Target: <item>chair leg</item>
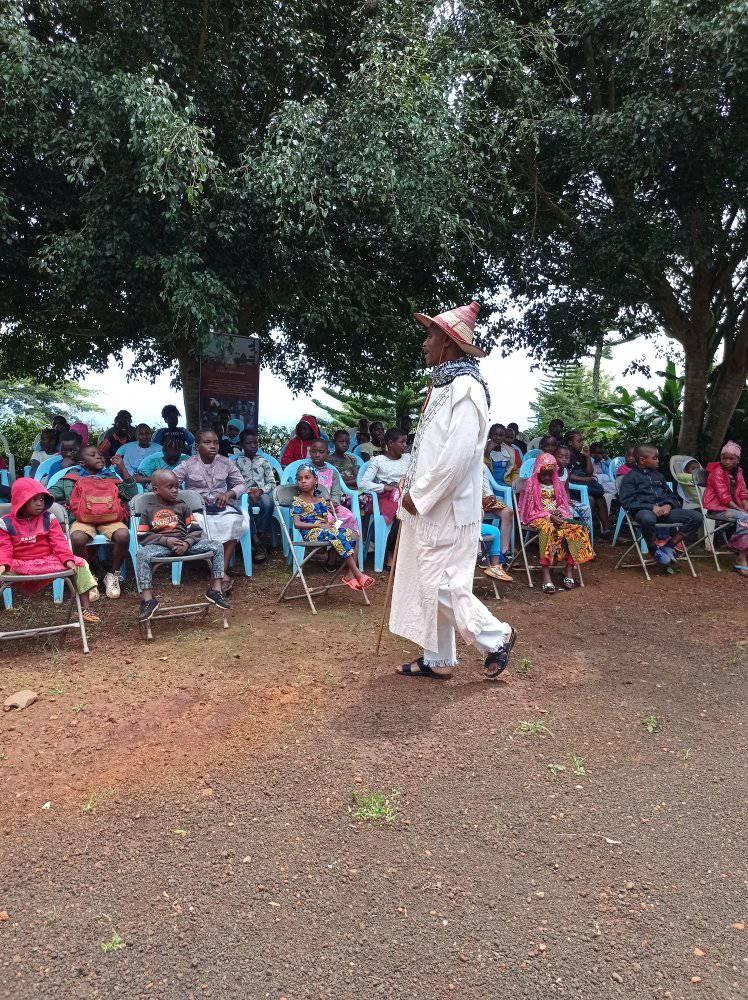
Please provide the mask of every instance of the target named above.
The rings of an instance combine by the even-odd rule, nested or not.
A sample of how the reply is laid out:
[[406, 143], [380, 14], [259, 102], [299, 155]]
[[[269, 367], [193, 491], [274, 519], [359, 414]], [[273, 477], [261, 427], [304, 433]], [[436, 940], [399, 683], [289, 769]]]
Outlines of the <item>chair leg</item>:
[[63, 604], [64, 594], [64, 580], [58, 579], [53, 581], [52, 586], [53, 598], [53, 602], [58, 605]]
[[12, 610], [13, 604], [12, 588], [6, 585], [2, 587], [2, 591], [5, 610]]
[[625, 517], [625, 512], [623, 507], [620, 507], [618, 515], [617, 522], [612, 540], [612, 544], [614, 547], [617, 543], [618, 537], [624, 521]]
[[71, 579], [67, 578], [62, 582], [70, 588], [71, 594], [71, 604], [68, 619], [71, 615], [74, 601], [75, 610], [76, 609], [84, 654], [89, 654], [89, 648], [85, 626], [85, 622], [83, 618], [82, 608], [79, 595]]

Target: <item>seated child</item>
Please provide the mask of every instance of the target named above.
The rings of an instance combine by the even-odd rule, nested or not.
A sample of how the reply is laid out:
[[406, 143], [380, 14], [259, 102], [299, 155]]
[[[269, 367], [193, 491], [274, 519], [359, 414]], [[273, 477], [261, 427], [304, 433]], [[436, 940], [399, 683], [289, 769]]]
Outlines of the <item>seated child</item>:
[[748, 577], [748, 488], [740, 465], [741, 449], [737, 443], [729, 441], [721, 449], [719, 462], [712, 462], [707, 465], [707, 481], [703, 502], [708, 514], [717, 519], [728, 519], [735, 522], [735, 529], [730, 536], [727, 543], [736, 553], [735, 569], [740, 575]]
[[335, 509], [331, 501], [318, 486], [316, 467], [310, 463], [304, 463], [297, 469], [296, 478], [298, 492], [291, 503], [290, 512], [294, 524], [305, 540], [330, 543], [335, 551], [344, 561], [348, 571], [341, 581], [353, 590], [363, 590], [374, 584], [374, 580], [360, 571], [356, 563], [355, 554], [358, 536], [349, 529], [343, 527], [341, 522], [335, 518]]
[[698, 492], [693, 480], [693, 473], [702, 468], [701, 464], [696, 459], [692, 459], [683, 466], [683, 470], [675, 475], [675, 479], [681, 486], [689, 504], [695, 507], [699, 506]]
[[487, 468], [483, 468], [483, 496], [482, 503], [484, 515], [497, 516], [500, 522], [500, 528], [483, 522], [481, 526], [481, 540], [490, 540], [488, 551], [489, 566], [483, 570], [486, 575], [505, 582], [511, 582], [513, 578], [506, 570], [507, 555], [510, 551], [513, 529], [513, 510], [495, 496], [491, 487]]
[[190, 456], [182, 451], [183, 440], [181, 436], [168, 431], [162, 437], [162, 450], [147, 455], [140, 463], [134, 476], [135, 481], [144, 485], [149, 484], [153, 473], [159, 469], [167, 469], [171, 471], [182, 462], [187, 461]]
[[326, 490], [330, 496], [335, 507], [336, 517], [342, 522], [342, 526], [351, 531], [357, 538], [359, 533], [358, 524], [352, 512], [346, 505], [347, 497], [343, 494], [340, 475], [336, 468], [330, 466], [327, 462], [328, 451], [326, 441], [322, 439], [314, 439], [309, 446], [309, 459], [315, 470], [318, 484]]
[[[656, 562], [665, 567], [676, 559], [675, 548], [684, 538], [692, 537], [703, 523], [700, 511], [682, 508], [681, 500], [668, 486], [664, 476], [658, 471], [659, 459], [657, 448], [651, 445], [636, 446], [634, 453], [634, 466], [621, 481], [619, 489], [619, 501], [627, 512], [641, 528], [642, 535]], [[663, 524], [680, 525], [669, 538], [656, 539], [656, 527], [658, 523]]]
[[171, 470], [155, 470], [152, 476], [152, 492], [144, 494], [143, 508], [138, 525], [138, 545], [136, 561], [141, 594], [139, 621], [144, 622], [151, 618], [160, 605], [152, 590], [153, 559], [157, 557], [193, 555], [209, 552], [212, 556], [212, 582], [205, 595], [207, 601], [227, 610], [230, 606], [222, 591], [222, 584], [224, 564], [222, 543], [203, 538], [203, 532], [184, 501], [179, 498], [179, 481]]
[[[32, 575], [61, 572], [65, 568], [75, 570], [74, 584], [80, 598], [85, 622], [91, 624], [100, 622], [100, 618], [89, 608], [89, 592], [96, 589], [97, 583], [85, 559], [75, 556], [59, 523], [48, 511], [55, 500], [42, 484], [30, 478], [22, 477], [15, 480], [11, 490], [11, 514], [0, 519], [0, 574], [9, 571], [13, 574]], [[23, 593], [30, 593], [48, 586], [49, 581], [36, 581], [20, 587]]]
[[572, 520], [566, 491], [559, 477], [557, 460], [551, 454], [541, 454], [536, 460], [533, 472], [519, 499], [519, 511], [522, 524], [538, 532], [540, 557], [544, 593], [554, 593], [556, 589], [551, 578], [550, 567], [562, 564], [566, 567], [562, 586], [569, 591], [576, 586], [572, 574], [574, 564], [583, 564], [594, 558], [588, 532], [584, 527]]
[[559, 445], [555, 455], [559, 470], [559, 477], [566, 491], [569, 507], [574, 519], [583, 524], [589, 532], [592, 527], [592, 514], [591, 509], [581, 502], [572, 498], [568, 483], [568, 469], [571, 459], [570, 449], [565, 445]]
[[592, 464], [593, 476], [602, 487], [605, 495], [604, 498], [608, 506], [609, 511], [613, 499], [616, 493], [616, 489], [614, 477], [609, 474], [607, 470], [607, 465], [608, 457], [602, 442], [594, 442], [590, 444], [590, 460]]
[[635, 462], [634, 457], [635, 449], [635, 445], [627, 445], [624, 450], [624, 462], [616, 471], [616, 477], [624, 477], [634, 466]]
[[[106, 597], [115, 599], [120, 597], [119, 571], [128, 553], [129, 539], [127, 502], [137, 494], [137, 485], [126, 472], [121, 456], [114, 455], [112, 463], [122, 474], [122, 479], [115, 470], [105, 468], [105, 459], [97, 447], [89, 446], [81, 450], [78, 464], [49, 488], [52, 496], [68, 510], [74, 519], [70, 529], [71, 542], [74, 553], [82, 558], [86, 553], [88, 544], [98, 534], [104, 535], [112, 544], [111, 571], [104, 575]], [[95, 484], [87, 483], [89, 479], [97, 480]]]
[[[251, 529], [253, 537], [253, 559], [257, 562], [263, 562], [267, 556], [267, 551], [272, 545], [272, 530], [274, 511], [273, 492], [277, 483], [273, 469], [266, 457], [258, 455], [259, 443], [257, 432], [251, 428], [246, 428], [240, 435], [241, 454], [236, 457], [236, 464], [244, 479], [248, 495]], [[254, 506], [259, 509], [256, 515], [253, 510]]]
[[599, 521], [600, 525], [600, 538], [607, 538], [609, 534], [609, 505], [605, 498], [605, 490], [593, 473], [593, 466], [589, 451], [584, 445], [583, 434], [576, 430], [571, 430], [564, 435], [564, 444], [570, 449], [570, 462], [568, 472], [570, 484], [586, 485], [591, 509]]
[[41, 431], [39, 441], [39, 445], [38, 449], [34, 450], [31, 456], [30, 469], [30, 473], [32, 477], [35, 475], [36, 470], [41, 463], [58, 455], [58, 440], [56, 432], [51, 428], [46, 428]]
[[162, 447], [152, 442], [152, 434], [150, 426], [145, 423], [139, 423], [135, 430], [136, 440], [120, 446], [115, 454], [121, 456], [128, 474], [133, 475], [137, 472], [141, 462], [151, 455], [160, 454]]
[[327, 461], [337, 469], [343, 481], [348, 488], [357, 489], [358, 463], [353, 455], [348, 453], [350, 448], [350, 436], [347, 430], [336, 430], [332, 439], [336, 450], [329, 455]]
[[59, 447], [60, 453], [56, 460], [51, 464], [47, 473], [47, 483], [51, 477], [64, 468], [71, 468], [77, 465], [82, 444], [82, 440], [80, 436], [77, 432], [70, 430], [61, 434]]

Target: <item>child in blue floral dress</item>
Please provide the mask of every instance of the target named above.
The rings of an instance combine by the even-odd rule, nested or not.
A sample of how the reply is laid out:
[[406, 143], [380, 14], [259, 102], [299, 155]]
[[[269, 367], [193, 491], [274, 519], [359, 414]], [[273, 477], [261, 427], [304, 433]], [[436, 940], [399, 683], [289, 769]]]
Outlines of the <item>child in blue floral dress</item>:
[[354, 590], [366, 589], [375, 582], [372, 578], [362, 573], [358, 568], [355, 557], [356, 547], [358, 539], [354, 532], [345, 528], [336, 520], [335, 511], [328, 497], [324, 495], [318, 487], [316, 469], [310, 464], [305, 463], [298, 468], [296, 475], [296, 481], [299, 491], [292, 501], [290, 512], [294, 524], [306, 541], [330, 543], [346, 564], [347, 572], [342, 578], [342, 582]]

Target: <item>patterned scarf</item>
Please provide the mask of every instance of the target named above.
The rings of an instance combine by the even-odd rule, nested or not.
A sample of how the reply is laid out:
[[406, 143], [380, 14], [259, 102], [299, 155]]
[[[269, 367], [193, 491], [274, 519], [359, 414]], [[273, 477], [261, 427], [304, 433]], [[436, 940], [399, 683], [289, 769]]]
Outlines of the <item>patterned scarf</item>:
[[489, 389], [486, 382], [480, 373], [476, 359], [465, 355], [462, 359], [446, 361], [432, 368], [432, 384], [436, 387], [442, 387], [448, 385], [458, 376], [467, 375], [473, 378], [481, 384], [485, 392], [488, 409], [491, 405]]

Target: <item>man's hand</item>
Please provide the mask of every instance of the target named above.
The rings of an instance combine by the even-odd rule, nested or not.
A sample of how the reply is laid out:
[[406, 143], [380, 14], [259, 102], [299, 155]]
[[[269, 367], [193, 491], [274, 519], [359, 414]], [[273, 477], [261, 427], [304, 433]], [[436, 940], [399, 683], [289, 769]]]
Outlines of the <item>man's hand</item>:
[[175, 554], [178, 555], [184, 555], [188, 552], [189, 548], [189, 543], [185, 540], [175, 539], [172, 547]]
[[669, 504], [663, 504], [659, 505], [655, 505], [653, 508], [653, 512], [657, 517], [662, 516], [666, 516], [670, 512], [672, 508]]
[[220, 510], [224, 509], [232, 498], [233, 500], [233, 494], [226, 492], [217, 496], [215, 500], [216, 507]]
[[249, 491], [249, 497], [253, 502], [257, 502], [262, 494], [258, 487], [254, 486]]
[[412, 515], [417, 515], [418, 511], [410, 495], [410, 491], [403, 496], [402, 501], [402, 507]]

